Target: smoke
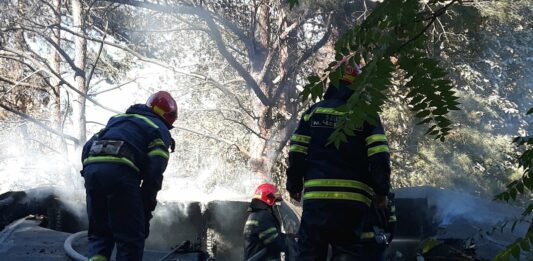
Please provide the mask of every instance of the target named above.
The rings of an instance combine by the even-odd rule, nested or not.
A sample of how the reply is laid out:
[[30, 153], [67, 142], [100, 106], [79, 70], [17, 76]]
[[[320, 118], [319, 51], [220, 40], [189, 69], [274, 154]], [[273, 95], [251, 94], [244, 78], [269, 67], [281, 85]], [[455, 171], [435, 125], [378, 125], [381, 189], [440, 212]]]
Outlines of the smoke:
[[190, 201], [206, 203], [215, 200], [234, 200], [239, 201], [248, 200], [252, 194], [253, 190], [260, 180], [250, 173], [246, 172], [226, 172], [223, 167], [224, 163], [219, 159], [213, 158], [208, 160], [211, 164], [201, 169], [198, 173], [190, 175], [180, 172], [179, 162], [173, 161], [167, 169], [163, 183], [163, 188], [159, 193], [157, 198], [161, 201]]

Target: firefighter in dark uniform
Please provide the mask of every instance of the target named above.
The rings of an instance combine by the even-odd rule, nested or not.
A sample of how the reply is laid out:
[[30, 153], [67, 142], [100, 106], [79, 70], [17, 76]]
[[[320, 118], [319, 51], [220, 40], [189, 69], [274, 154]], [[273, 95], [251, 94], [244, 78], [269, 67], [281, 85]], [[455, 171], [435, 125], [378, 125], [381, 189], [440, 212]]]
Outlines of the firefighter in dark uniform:
[[389, 150], [384, 130], [378, 117], [373, 125], [365, 123], [354, 131], [354, 136], [347, 137], [347, 141], [341, 144], [339, 150], [333, 145], [326, 145], [340, 116], [344, 114], [335, 108], [344, 105], [353, 92], [348, 86], [360, 72], [359, 65], [348, 66], [338, 87], [330, 86], [324, 96], [324, 100], [317, 103], [307, 110], [300, 121], [297, 129], [291, 138], [289, 153], [289, 167], [287, 171], [287, 189], [292, 199], [300, 201], [303, 191], [303, 210], [299, 232], [298, 250], [299, 250], [298, 260], [326, 260], [329, 246], [331, 246], [333, 260], [362, 260], [362, 244], [359, 239], [362, 229], [362, 220], [373, 201], [380, 208], [385, 208], [390, 187], [390, 165]]
[[382, 209], [372, 206], [364, 219], [363, 232], [361, 235], [361, 239], [363, 243], [363, 254], [364, 260], [380, 261], [385, 260], [385, 252], [394, 237], [397, 219], [395, 214], [394, 193], [389, 193], [388, 198], [389, 201], [386, 209]]
[[277, 202], [282, 200], [276, 185], [266, 183], [261, 185], [256, 189], [254, 198], [252, 200], [248, 210], [249, 214], [244, 230], [245, 245], [244, 260], [249, 261], [281, 260], [280, 254], [287, 251], [286, 235], [282, 233], [280, 220], [273, 208]]
[[133, 261], [142, 259], [145, 239], [149, 233], [149, 222], [157, 203], [156, 196], [162, 185], [163, 173], [166, 169], [169, 157], [169, 149], [175, 147], [169, 131], [177, 117], [177, 104], [168, 92], [161, 91], [152, 95], [145, 104], [137, 104], [130, 107], [125, 114], [114, 115], [108, 122], [105, 128], [96, 134], [85, 144], [82, 154], [83, 169], [82, 174], [85, 180], [87, 207], [89, 222], [88, 238], [89, 242], [89, 261], [107, 261], [110, 257], [115, 243], [117, 250], [117, 260], [124, 260]]

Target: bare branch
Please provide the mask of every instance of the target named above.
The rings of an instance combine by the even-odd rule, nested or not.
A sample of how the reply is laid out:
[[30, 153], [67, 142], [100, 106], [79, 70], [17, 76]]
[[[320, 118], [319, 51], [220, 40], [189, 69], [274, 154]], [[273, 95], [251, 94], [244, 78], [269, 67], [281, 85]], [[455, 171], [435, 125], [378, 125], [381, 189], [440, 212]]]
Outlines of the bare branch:
[[76, 145], [79, 144], [79, 140], [76, 138], [49, 127], [48, 124], [43, 123], [40, 121], [24, 113], [5, 105], [0, 103], [0, 108], [2, 108], [21, 117], [22, 118], [34, 123], [45, 130], [58, 136], [62, 138], [65, 138], [70, 140], [73, 141]]
[[0, 81], [2, 81], [10, 84], [13, 85], [10, 89], [3, 94], [0, 98], [17, 86], [30, 87], [38, 90], [45, 91], [47, 91], [41, 86], [37, 85], [23, 82], [26, 78], [30, 77], [36, 73], [38, 72], [35, 72], [30, 75], [19, 81], [16, 81], [0, 75]]
[[106, 126], [107, 125], [99, 122], [93, 121], [86, 121], [87, 124], [94, 124], [102, 126]]
[[[245, 80], [247, 84], [254, 92], [264, 105], [270, 105], [271, 101], [267, 98], [266, 94], [262, 91], [259, 85], [246, 69], [242, 66], [228, 50], [224, 41], [221, 33], [213, 18], [213, 14], [201, 8], [196, 7], [179, 5], [173, 6], [156, 4], [147, 2], [143, 2], [131, 0], [105, 0], [108, 1], [133, 6], [140, 7], [163, 13], [179, 13], [196, 15], [204, 20], [209, 28], [211, 33], [209, 35], [216, 45], [220, 53], [239, 74]], [[223, 24], [228, 26], [227, 24]]]
[[249, 152], [237, 144], [225, 139], [213, 136], [213, 135], [206, 134], [199, 131], [184, 127], [180, 126], [176, 126], [173, 128], [186, 131], [192, 133], [211, 139], [221, 142], [225, 143], [231, 146], [235, 146], [245, 157], [249, 158], [251, 157]]
[[409, 44], [415, 41], [425, 33], [428, 29], [436, 20], [439, 16], [445, 13], [445, 12], [450, 6], [459, 1], [460, 0], [452, 0], [447, 4], [433, 13], [430, 17], [425, 20], [429, 20], [429, 22], [419, 33], [396, 49], [394, 53], [400, 52], [399, 51]]
[[105, 39], [107, 36], [108, 23], [107, 25], [106, 23], [106, 27], [104, 31], [104, 35], [102, 36], [102, 40], [100, 45], [99, 48], [97, 55], [87, 78], [86, 84], [86, 88], [88, 91], [92, 77], [97, 65], [99, 60], [100, 60], [101, 53], [102, 53], [105, 40]]
[[332, 31], [332, 26], [330, 21], [331, 19], [331, 15], [329, 15], [327, 19], [327, 27], [326, 25], [327, 30], [326, 31], [320, 40], [311, 47], [304, 51], [304, 52], [300, 58], [297, 62], [295, 67], [299, 67], [300, 66], [306, 61], [322, 47], [326, 44], [329, 39], [330, 36]]
[[[78, 94], [81, 95], [94, 104], [104, 109], [117, 113], [119, 113], [118, 111], [110, 108], [102, 104], [85, 94], [80, 91], [67, 81], [63, 77], [52, 70], [50, 65], [45, 61], [39, 61], [23, 52], [9, 47], [3, 46], [3, 50], [19, 55], [27, 59], [37, 66], [45, 72], [55, 77], [61, 81], [66, 86]], [[2, 51], [0, 51], [0, 54], [2, 54]]]
[[107, 92], [117, 89], [118, 89], [122, 87], [138, 80], [139, 79], [144, 78], [146, 77], [137, 77], [137, 78], [130, 80], [126, 82], [122, 83], [118, 85], [104, 90], [93, 93], [90, 93], [87, 95], [92, 96], [96, 96], [101, 94]]
[[259, 138], [265, 140], [267, 139], [264, 137], [259, 133], [251, 128], [246, 124], [244, 122], [238, 121], [237, 120], [228, 118], [223, 115], [225, 121], [226, 120], [232, 122], [239, 125], [243, 127], [249, 132], [255, 135]]

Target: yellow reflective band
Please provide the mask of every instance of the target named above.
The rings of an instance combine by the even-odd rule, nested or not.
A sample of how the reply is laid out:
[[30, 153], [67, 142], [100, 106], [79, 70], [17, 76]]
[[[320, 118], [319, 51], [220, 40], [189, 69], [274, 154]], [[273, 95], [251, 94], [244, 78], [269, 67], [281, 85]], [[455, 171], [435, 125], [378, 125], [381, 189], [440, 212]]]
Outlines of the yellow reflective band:
[[388, 220], [388, 222], [396, 222], [397, 221], [397, 217], [394, 215], [392, 216], [390, 216]]
[[351, 75], [345, 74], [344, 74], [342, 78], [340, 79], [345, 80], [351, 83], [352, 82], [354, 81], [356, 77]]
[[304, 117], [304, 121], [309, 121], [309, 120], [313, 113], [308, 113], [310, 114], [305, 114]]
[[162, 117], [164, 117], [165, 111], [157, 106], [154, 106], [152, 109], [154, 112]]
[[319, 107], [313, 112], [316, 113], [324, 114], [337, 115], [342, 115], [346, 113], [344, 112], [339, 111], [334, 108], [325, 108]]
[[389, 152], [389, 147], [386, 145], [379, 145], [381, 146], [377, 146], [370, 148], [369, 148], [367, 153], [369, 157], [378, 153], [383, 152]]
[[160, 149], [156, 149], [151, 151], [147, 154], [150, 156], [160, 156], [167, 159], [169, 158], [169, 153], [166, 151]]
[[363, 232], [360, 237], [362, 239], [373, 239], [375, 237], [375, 233], [373, 232]]
[[125, 164], [133, 168], [137, 171], [141, 171], [139, 169], [133, 162], [128, 159], [124, 157], [104, 156], [90, 156], [83, 161], [83, 165], [84, 165], [92, 163], [103, 162], [120, 163]]
[[344, 112], [339, 111], [334, 108], [328, 108], [318, 107], [310, 113], [305, 115], [304, 116], [304, 121], [309, 121], [310, 119], [315, 113], [322, 114], [337, 115], [335, 116], [343, 115], [346, 113]]
[[264, 231], [259, 234], [259, 238], [262, 238], [268, 235], [269, 234], [274, 233], [272, 232], [277, 232], [277, 228], [276, 227], [272, 227]]
[[358, 193], [348, 192], [322, 192], [314, 191], [312, 192], [308, 192], [304, 193], [304, 200], [313, 199], [328, 199], [349, 200], [358, 201], [370, 206], [371, 201], [372, 200], [367, 197], [363, 195]]
[[256, 220], [248, 220], [245, 224], [245, 226], [251, 225], [255, 225], [258, 226], [259, 224], [260, 223]]
[[153, 140], [153, 141], [149, 143], [148, 148], [150, 148], [158, 146], [164, 146], [166, 145], [162, 139], [157, 139]]
[[366, 138], [366, 145], [369, 145], [376, 142], [386, 142], [387, 140], [385, 135], [383, 134], [375, 134]]
[[312, 137], [308, 136], [295, 134], [291, 136], [291, 140], [294, 141], [308, 144], [310, 142], [311, 138]]
[[108, 260], [105, 256], [99, 255], [97, 255], [92, 257], [87, 261], [108, 261]]
[[138, 114], [119, 114], [112, 117], [135, 117], [143, 120], [148, 124], [153, 127], [157, 129], [159, 128], [153, 121], [142, 115]]
[[366, 184], [362, 182], [354, 180], [334, 179], [311, 179], [313, 180], [309, 180], [304, 183], [304, 187], [339, 187], [354, 188], [363, 190], [371, 195], [374, 195], [374, 192], [372, 188]]
[[289, 151], [292, 152], [298, 152], [300, 153], [307, 154], [308, 148], [304, 146], [300, 145], [298, 145], [294, 144], [296, 145], [291, 145]]
[[268, 244], [272, 242], [279, 234], [277, 232], [271, 236], [263, 241], [265, 243], [263, 244]]

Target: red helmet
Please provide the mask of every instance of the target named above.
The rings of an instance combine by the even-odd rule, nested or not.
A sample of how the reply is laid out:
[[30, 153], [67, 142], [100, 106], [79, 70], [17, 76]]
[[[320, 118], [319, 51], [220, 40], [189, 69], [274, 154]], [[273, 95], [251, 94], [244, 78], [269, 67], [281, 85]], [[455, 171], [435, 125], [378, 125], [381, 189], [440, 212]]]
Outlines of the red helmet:
[[354, 81], [355, 77], [362, 73], [361, 66], [360, 66], [356, 64], [347, 64], [346, 66], [346, 70], [341, 79], [350, 83]]
[[168, 92], [164, 91], [158, 91], [150, 96], [147, 101], [146, 105], [151, 108], [153, 112], [162, 117], [167, 125], [171, 127], [177, 118], [177, 106], [176, 102]]
[[282, 200], [282, 198], [278, 191], [277, 187], [275, 185], [267, 183], [265, 183], [258, 186], [255, 192], [254, 198], [258, 199], [270, 206], [274, 205], [275, 202], [278, 201]]

